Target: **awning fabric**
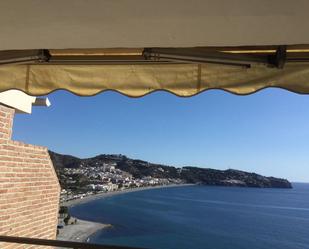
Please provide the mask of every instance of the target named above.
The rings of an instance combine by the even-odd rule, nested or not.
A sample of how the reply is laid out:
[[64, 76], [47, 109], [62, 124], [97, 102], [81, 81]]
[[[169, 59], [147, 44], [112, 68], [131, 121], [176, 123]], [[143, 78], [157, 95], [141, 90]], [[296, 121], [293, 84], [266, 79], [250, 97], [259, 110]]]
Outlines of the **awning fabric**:
[[249, 94], [268, 87], [277, 87], [282, 88], [299, 93], [309, 93], [309, 63], [294, 63], [292, 64], [286, 64], [283, 69], [271, 68], [263, 66], [255, 65], [250, 68], [235, 66], [230, 66], [211, 64], [154, 64], [132, 65], [20, 65], [0, 66], [0, 92], [11, 89], [16, 89], [21, 90], [30, 95], [45, 95], [58, 89], [65, 89], [75, 94], [85, 96], [94, 95], [103, 91], [109, 90], [113, 90], [132, 97], [139, 97], [157, 90], [163, 90], [168, 91], [176, 95], [185, 97], [197, 94], [208, 89], [222, 89], [237, 94]]
[[[65, 49], [172, 48], [259, 46], [271, 45], [272, 46], [309, 44], [309, 33], [304, 28], [309, 26], [309, 0], [191, 0], [116, 0], [52, 0], [10, 0], [0, 2], [0, 51], [11, 50], [42, 49]], [[79, 95], [93, 95], [106, 90], [114, 90], [131, 97], [138, 97], [157, 90], [165, 90], [180, 96], [191, 96], [208, 89], [222, 89], [237, 94], [248, 94], [267, 87], [279, 87], [299, 93], [309, 93], [309, 67], [308, 62], [285, 64], [283, 69], [261, 65], [253, 65], [249, 68], [214, 64], [180, 64], [161, 64], [157, 63], [133, 64], [92, 64], [48, 63], [44, 59], [45, 54], [39, 54], [36, 58], [43, 59], [42, 63], [23, 65], [0, 65], [0, 92], [11, 89], [17, 89], [32, 95], [44, 95], [59, 89], [65, 89]]]
[[124, 48], [155, 47], [178, 47], [272, 45], [309, 44], [309, 33], [306, 28], [309, 24], [309, 0], [176, 0], [58, 0], [1, 0], [0, 5], [0, 50], [55, 48], [63, 49], [68, 48]]

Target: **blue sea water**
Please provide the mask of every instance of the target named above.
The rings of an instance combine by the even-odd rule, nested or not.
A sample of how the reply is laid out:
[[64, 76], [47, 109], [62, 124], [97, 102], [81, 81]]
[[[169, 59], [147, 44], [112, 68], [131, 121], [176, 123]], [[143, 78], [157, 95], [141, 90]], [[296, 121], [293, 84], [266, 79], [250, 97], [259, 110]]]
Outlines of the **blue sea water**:
[[309, 249], [309, 184], [294, 183], [294, 189], [269, 189], [224, 187], [194, 186], [154, 189], [114, 196], [109, 198], [97, 200], [70, 208], [71, 214], [79, 218], [98, 222], [114, 224], [113, 228], [99, 231], [90, 238], [91, 242], [96, 243], [131, 246], [160, 249], [186, 249], [190, 248], [199, 249], [303, 249]]

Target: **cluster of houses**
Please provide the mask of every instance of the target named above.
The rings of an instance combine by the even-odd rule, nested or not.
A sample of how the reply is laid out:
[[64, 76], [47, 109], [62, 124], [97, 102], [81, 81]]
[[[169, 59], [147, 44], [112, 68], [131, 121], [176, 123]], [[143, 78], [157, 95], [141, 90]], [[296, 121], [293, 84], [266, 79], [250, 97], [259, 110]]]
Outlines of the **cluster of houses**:
[[116, 163], [104, 163], [90, 166], [83, 163], [77, 168], [65, 168], [61, 170], [60, 176], [60, 180], [62, 187], [60, 198], [60, 203], [76, 199], [81, 199], [87, 196], [106, 192], [121, 191], [126, 189], [162, 185], [179, 184], [183, 182], [179, 179], [153, 178], [155, 177], [147, 176], [140, 178], [135, 178], [129, 173], [116, 168]]

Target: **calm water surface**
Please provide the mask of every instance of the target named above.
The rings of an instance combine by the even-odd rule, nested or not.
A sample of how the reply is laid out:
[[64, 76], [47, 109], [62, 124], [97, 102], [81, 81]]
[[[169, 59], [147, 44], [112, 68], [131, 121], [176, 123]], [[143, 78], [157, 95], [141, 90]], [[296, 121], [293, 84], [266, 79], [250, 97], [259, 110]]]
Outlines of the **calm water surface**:
[[113, 224], [114, 228], [100, 231], [90, 238], [90, 242], [109, 244], [134, 246], [161, 249], [242, 249], [309, 249], [309, 184], [293, 184], [294, 189], [265, 189], [222, 187], [194, 186], [156, 189], [130, 193], [94, 201], [76, 206], [71, 209], [72, 215], [82, 219], [99, 222]]

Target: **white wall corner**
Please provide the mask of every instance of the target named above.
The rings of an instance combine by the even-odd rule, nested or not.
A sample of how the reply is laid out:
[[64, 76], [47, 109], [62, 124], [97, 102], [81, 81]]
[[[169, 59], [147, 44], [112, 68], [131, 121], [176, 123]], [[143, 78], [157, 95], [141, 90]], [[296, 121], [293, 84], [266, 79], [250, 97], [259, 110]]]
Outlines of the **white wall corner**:
[[12, 108], [16, 109], [16, 113], [26, 113], [31, 114], [33, 105], [40, 106], [50, 106], [50, 102], [49, 102], [48, 98], [38, 98], [31, 96], [28, 95], [21, 91], [15, 90], [7, 90], [9, 91], [1, 92], [0, 95], [0, 103]]

